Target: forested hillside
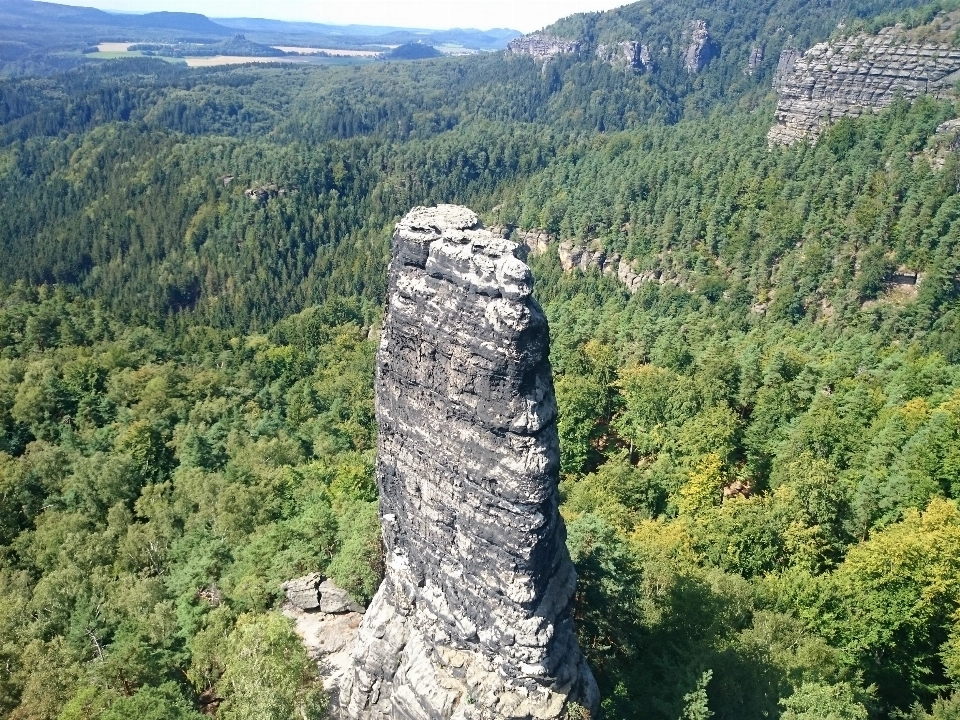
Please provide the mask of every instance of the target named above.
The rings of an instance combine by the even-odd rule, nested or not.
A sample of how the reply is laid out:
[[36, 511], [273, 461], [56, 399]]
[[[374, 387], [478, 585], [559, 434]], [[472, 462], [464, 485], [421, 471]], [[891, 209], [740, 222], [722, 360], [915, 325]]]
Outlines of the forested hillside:
[[[500, 54], [348, 68], [189, 70], [154, 60], [115, 61], [0, 83], [0, 598], [0, 718], [19, 719], [196, 718], [204, 708], [226, 718], [322, 718], [325, 698], [299, 641], [276, 610], [282, 580], [323, 570], [362, 601], [371, 597], [381, 571], [373, 462], [372, 371], [391, 227], [413, 205], [455, 201], [475, 208], [488, 222], [617, 252], [647, 279], [633, 294], [612, 273], [563, 271], [555, 247], [530, 259], [551, 327], [553, 368], [560, 407], [563, 511], [580, 580], [576, 611], [582, 645], [598, 677], [605, 718], [783, 720], [950, 719], [960, 716], [960, 360], [960, 171], [954, 137], [936, 129], [958, 113], [951, 97], [897, 103], [877, 116], [837, 121], [814, 146], [768, 147], [775, 100], [769, 85], [779, 46], [825, 39], [840, 22], [867, 28], [899, 18], [922, 27], [941, 7], [891, 3], [726, 3], [636, 4], [608, 14], [568, 18], [549, 31], [579, 39], [590, 52], [543, 62]], [[628, 73], [595, 56], [596, 42], [680, 36], [694, 18], [711, 23], [722, 52], [698, 74], [662, 61], [656, 73]], [[765, 32], [765, 65], [744, 74], [744, 59]]]

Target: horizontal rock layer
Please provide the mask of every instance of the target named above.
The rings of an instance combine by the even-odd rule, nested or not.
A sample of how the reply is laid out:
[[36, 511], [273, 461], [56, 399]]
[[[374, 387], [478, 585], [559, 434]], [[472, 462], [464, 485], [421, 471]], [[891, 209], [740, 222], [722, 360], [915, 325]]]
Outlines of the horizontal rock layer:
[[575, 703], [590, 711], [597, 710], [597, 688], [576, 641], [571, 614], [576, 576], [565, 546], [565, 531], [558, 510], [558, 445], [546, 318], [532, 297], [531, 270], [515, 256], [518, 245], [483, 229], [475, 214], [463, 207], [414, 208], [396, 227], [390, 270], [387, 313], [377, 358], [376, 405], [379, 429], [377, 472], [387, 569], [385, 579], [363, 619], [354, 652], [354, 666], [340, 692], [341, 711], [349, 718], [566, 718]]
[[788, 49], [782, 54], [773, 85], [780, 95], [776, 113], [776, 123], [767, 135], [772, 144], [791, 144], [802, 139], [814, 141], [826, 125], [842, 117], [854, 117], [887, 107], [900, 95], [912, 99], [924, 94], [938, 94], [951, 87], [960, 75], [960, 51], [947, 44], [906, 42], [893, 27], [875, 36], [861, 34], [833, 43], [820, 43], [804, 53]]
[[508, 51], [513, 54], [531, 56], [538, 60], [546, 60], [558, 55], [578, 53], [581, 46], [579, 42], [565, 40], [551, 36], [539, 35], [529, 35], [514, 39], [508, 43]]

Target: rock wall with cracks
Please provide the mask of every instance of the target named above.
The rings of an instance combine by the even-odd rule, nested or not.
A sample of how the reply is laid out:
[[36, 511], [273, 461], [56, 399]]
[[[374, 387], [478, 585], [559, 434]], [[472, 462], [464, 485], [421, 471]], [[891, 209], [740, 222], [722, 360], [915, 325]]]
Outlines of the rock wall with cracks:
[[456, 205], [414, 209], [396, 226], [390, 267], [387, 312], [377, 357], [376, 410], [380, 430], [377, 469], [387, 573], [363, 620], [353, 653], [353, 668], [339, 691], [340, 715], [353, 719], [564, 718], [598, 710], [596, 683], [577, 644], [571, 615], [577, 577], [565, 546], [565, 529], [558, 511], [558, 461], [557, 412], [548, 357], [549, 342], [546, 318], [532, 296], [531, 270], [514, 255], [518, 245], [484, 230], [474, 212]]
[[938, 96], [951, 91], [960, 76], [960, 50], [947, 43], [915, 42], [904, 38], [898, 27], [883, 29], [876, 37], [862, 34], [816, 45], [802, 54], [793, 49], [784, 50], [774, 80], [774, 88], [779, 94], [775, 124], [767, 134], [770, 144], [790, 145], [798, 141], [816, 141], [823, 129], [839, 119], [877, 112], [893, 103], [898, 96], [911, 100], [925, 94]]

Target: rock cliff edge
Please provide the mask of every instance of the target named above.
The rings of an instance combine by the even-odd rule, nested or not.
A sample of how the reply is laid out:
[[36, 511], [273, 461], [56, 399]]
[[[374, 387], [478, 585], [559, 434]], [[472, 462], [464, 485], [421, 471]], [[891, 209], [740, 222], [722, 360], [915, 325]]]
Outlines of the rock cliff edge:
[[558, 511], [558, 447], [555, 400], [548, 357], [547, 319], [532, 297], [531, 270], [514, 255], [518, 245], [484, 230], [474, 212], [456, 205], [414, 209], [396, 226], [390, 267], [387, 313], [377, 358], [376, 395], [379, 440], [377, 469], [387, 573], [363, 620], [353, 652], [353, 665], [340, 690], [340, 711], [346, 718], [577, 718], [598, 708], [597, 686], [576, 641], [571, 612], [577, 578], [565, 546], [565, 529]]

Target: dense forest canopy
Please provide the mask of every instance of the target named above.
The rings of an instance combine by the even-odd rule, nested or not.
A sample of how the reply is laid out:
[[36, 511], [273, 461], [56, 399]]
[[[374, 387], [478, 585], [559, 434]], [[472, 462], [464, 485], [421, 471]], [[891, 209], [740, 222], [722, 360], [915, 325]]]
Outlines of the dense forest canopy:
[[[552, 334], [552, 360], [560, 412], [563, 511], [580, 580], [576, 609], [580, 639], [600, 682], [605, 718], [952, 719], [960, 716], [960, 345], [960, 174], [956, 148], [937, 128], [958, 113], [952, 97], [899, 101], [878, 115], [838, 121], [813, 146], [767, 147], [775, 100], [768, 87], [780, 47], [826, 39], [841, 24], [868, 29], [900, 20], [922, 26], [947, 5], [916, 7], [906, 2], [637, 3], [607, 14], [569, 17], [547, 31], [582, 41], [585, 51], [545, 63], [503, 54], [338, 68], [248, 67], [190, 70], [147, 59], [86, 64], [59, 74], [0, 82], [0, 566], [0, 718], [196, 718], [216, 700], [223, 718], [321, 718], [326, 697], [298, 639], [276, 611], [284, 579], [321, 570], [363, 601], [378, 587], [381, 562], [373, 467], [373, 362], [392, 224], [413, 205], [455, 201], [476, 208], [488, 222], [614, 251], [651, 279], [631, 294], [614, 274], [562, 270], [556, 248], [530, 258]], [[633, 38], [676, 49], [692, 19], [706, 19], [722, 50], [700, 73], [690, 74], [671, 49], [652, 73], [629, 73], [595, 57], [595, 44]], [[758, 43], [765, 63], [752, 75], [743, 67]]]

